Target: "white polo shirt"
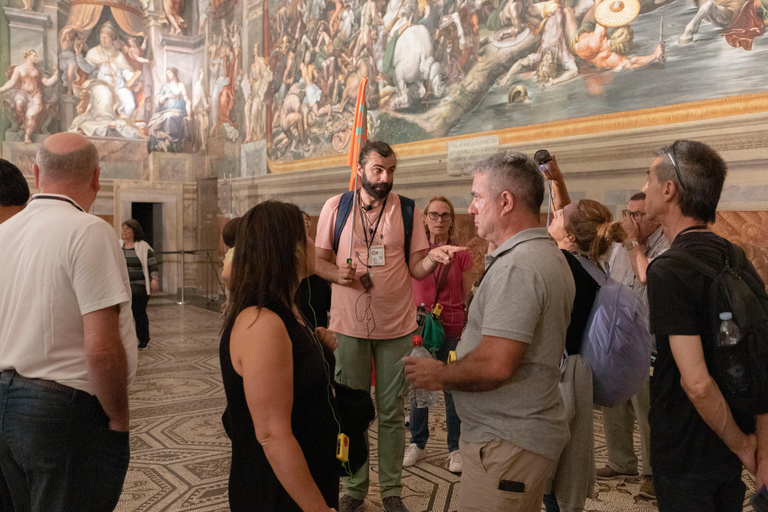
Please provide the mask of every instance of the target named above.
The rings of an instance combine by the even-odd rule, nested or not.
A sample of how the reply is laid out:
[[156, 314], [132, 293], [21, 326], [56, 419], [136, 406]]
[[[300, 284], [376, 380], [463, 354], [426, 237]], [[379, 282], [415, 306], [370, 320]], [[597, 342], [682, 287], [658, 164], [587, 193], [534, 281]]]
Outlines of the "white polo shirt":
[[137, 342], [131, 309], [131, 295], [126, 263], [114, 231], [106, 221], [82, 211], [69, 197], [51, 194], [36, 194], [24, 210], [0, 225], [0, 357], [0, 370], [14, 369], [24, 377], [46, 379], [93, 394], [94, 390], [88, 377], [84, 349], [83, 315], [119, 304], [119, 332], [128, 357], [128, 385], [134, 380], [137, 364]]

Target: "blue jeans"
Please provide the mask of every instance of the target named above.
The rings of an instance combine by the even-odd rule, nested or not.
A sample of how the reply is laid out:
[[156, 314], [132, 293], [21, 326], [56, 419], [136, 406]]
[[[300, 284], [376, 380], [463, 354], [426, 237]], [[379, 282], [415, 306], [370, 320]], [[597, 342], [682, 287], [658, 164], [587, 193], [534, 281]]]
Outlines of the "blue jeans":
[[701, 477], [696, 474], [660, 471], [654, 468], [654, 487], [657, 494], [657, 503], [660, 512], [742, 512], [746, 486], [741, 478], [741, 471], [736, 472], [729, 478], [721, 478]]
[[11, 371], [4, 371], [0, 377], [0, 469], [9, 489], [15, 512], [37, 511], [56, 512], [82, 511], [95, 512], [112, 511], [117, 506], [127, 471], [130, 456], [127, 432], [118, 432], [107, 429], [109, 420], [96, 397], [78, 390], [52, 390], [30, 382], [21, 382]]
[[[410, 412], [410, 423], [411, 443], [415, 443], [420, 449], [424, 449], [429, 438], [428, 419], [429, 408], [417, 408], [414, 403], [411, 403]], [[450, 391], [444, 391], [446, 410], [447, 440], [448, 449], [451, 452], [458, 450], [459, 446], [460, 428], [461, 422], [456, 412], [452, 395]], [[437, 353], [437, 359], [443, 362], [447, 362], [450, 351], [454, 351], [460, 338], [456, 337], [446, 338], [444, 345]]]
[[556, 497], [554, 489], [548, 493], [544, 495], [543, 499], [543, 503], [545, 507], [545, 512], [560, 512], [560, 510]]

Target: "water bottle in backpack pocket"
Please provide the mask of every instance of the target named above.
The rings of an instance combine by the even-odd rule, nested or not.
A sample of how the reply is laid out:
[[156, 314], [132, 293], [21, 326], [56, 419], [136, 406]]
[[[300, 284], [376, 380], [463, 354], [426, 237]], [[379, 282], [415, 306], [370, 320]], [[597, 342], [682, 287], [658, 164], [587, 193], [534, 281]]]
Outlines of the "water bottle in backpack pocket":
[[[653, 263], [663, 258], [670, 258], [695, 269], [712, 280], [708, 290], [709, 326], [716, 342], [712, 357], [706, 362], [714, 379], [732, 410], [751, 415], [768, 414], [768, 295], [763, 284], [754, 274], [754, 269], [748, 269], [748, 262], [744, 251], [739, 247], [727, 241], [727, 252], [716, 267], [705, 264], [692, 255], [682, 251], [670, 250], [657, 257]], [[724, 312], [729, 313], [724, 318], [719, 315]]]
[[741, 337], [738, 327], [732, 318], [732, 313], [724, 312], [719, 315], [721, 323], [716, 345], [716, 365], [720, 384], [724, 393], [731, 394], [744, 394], [748, 392], [750, 387], [750, 377], [744, 365], [745, 357], [748, 357], [745, 343], [740, 343]]

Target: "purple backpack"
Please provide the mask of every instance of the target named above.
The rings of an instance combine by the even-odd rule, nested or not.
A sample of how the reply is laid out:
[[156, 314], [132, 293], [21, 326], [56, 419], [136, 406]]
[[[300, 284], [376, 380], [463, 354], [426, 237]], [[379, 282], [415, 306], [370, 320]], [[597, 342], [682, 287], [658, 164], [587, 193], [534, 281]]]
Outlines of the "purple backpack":
[[608, 407], [616, 406], [632, 398], [650, 371], [652, 338], [646, 325], [646, 313], [643, 305], [628, 288], [608, 276], [585, 257], [576, 256], [580, 263], [600, 286], [586, 325], [580, 353], [587, 360], [592, 370], [593, 378], [594, 404]]

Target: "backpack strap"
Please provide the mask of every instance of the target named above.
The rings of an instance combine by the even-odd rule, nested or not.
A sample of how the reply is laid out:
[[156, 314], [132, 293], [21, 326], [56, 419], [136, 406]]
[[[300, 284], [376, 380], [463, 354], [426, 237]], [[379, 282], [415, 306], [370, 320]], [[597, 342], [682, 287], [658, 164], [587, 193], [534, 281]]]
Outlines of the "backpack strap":
[[582, 266], [597, 283], [601, 286], [605, 284], [609, 278], [609, 274], [606, 272], [604, 272], [600, 269], [588, 258], [581, 255], [577, 254], [574, 255], [579, 262]]
[[[353, 207], [354, 191], [348, 191], [342, 195], [339, 204], [334, 226], [333, 251], [337, 254], [342, 231]], [[399, 194], [404, 232], [404, 248], [406, 265], [409, 263], [409, 259], [415, 207], [415, 201]]]
[[682, 251], [668, 250], [655, 258], [651, 264], [652, 264], [657, 260], [664, 258], [668, 258], [684, 265], [687, 265], [693, 268], [702, 274], [713, 280], [718, 275], [718, 270], [702, 262], [690, 254]]
[[403, 219], [404, 237], [404, 245], [405, 259], [407, 266], [409, 263], [409, 259], [411, 243], [411, 239], [413, 230], [413, 223], [415, 207], [415, 201], [402, 195], [398, 195], [400, 200], [402, 219]]
[[333, 243], [333, 249], [334, 253], [338, 253], [338, 249], [342, 231], [352, 209], [355, 191], [348, 191], [342, 195], [339, 204], [334, 226]]

